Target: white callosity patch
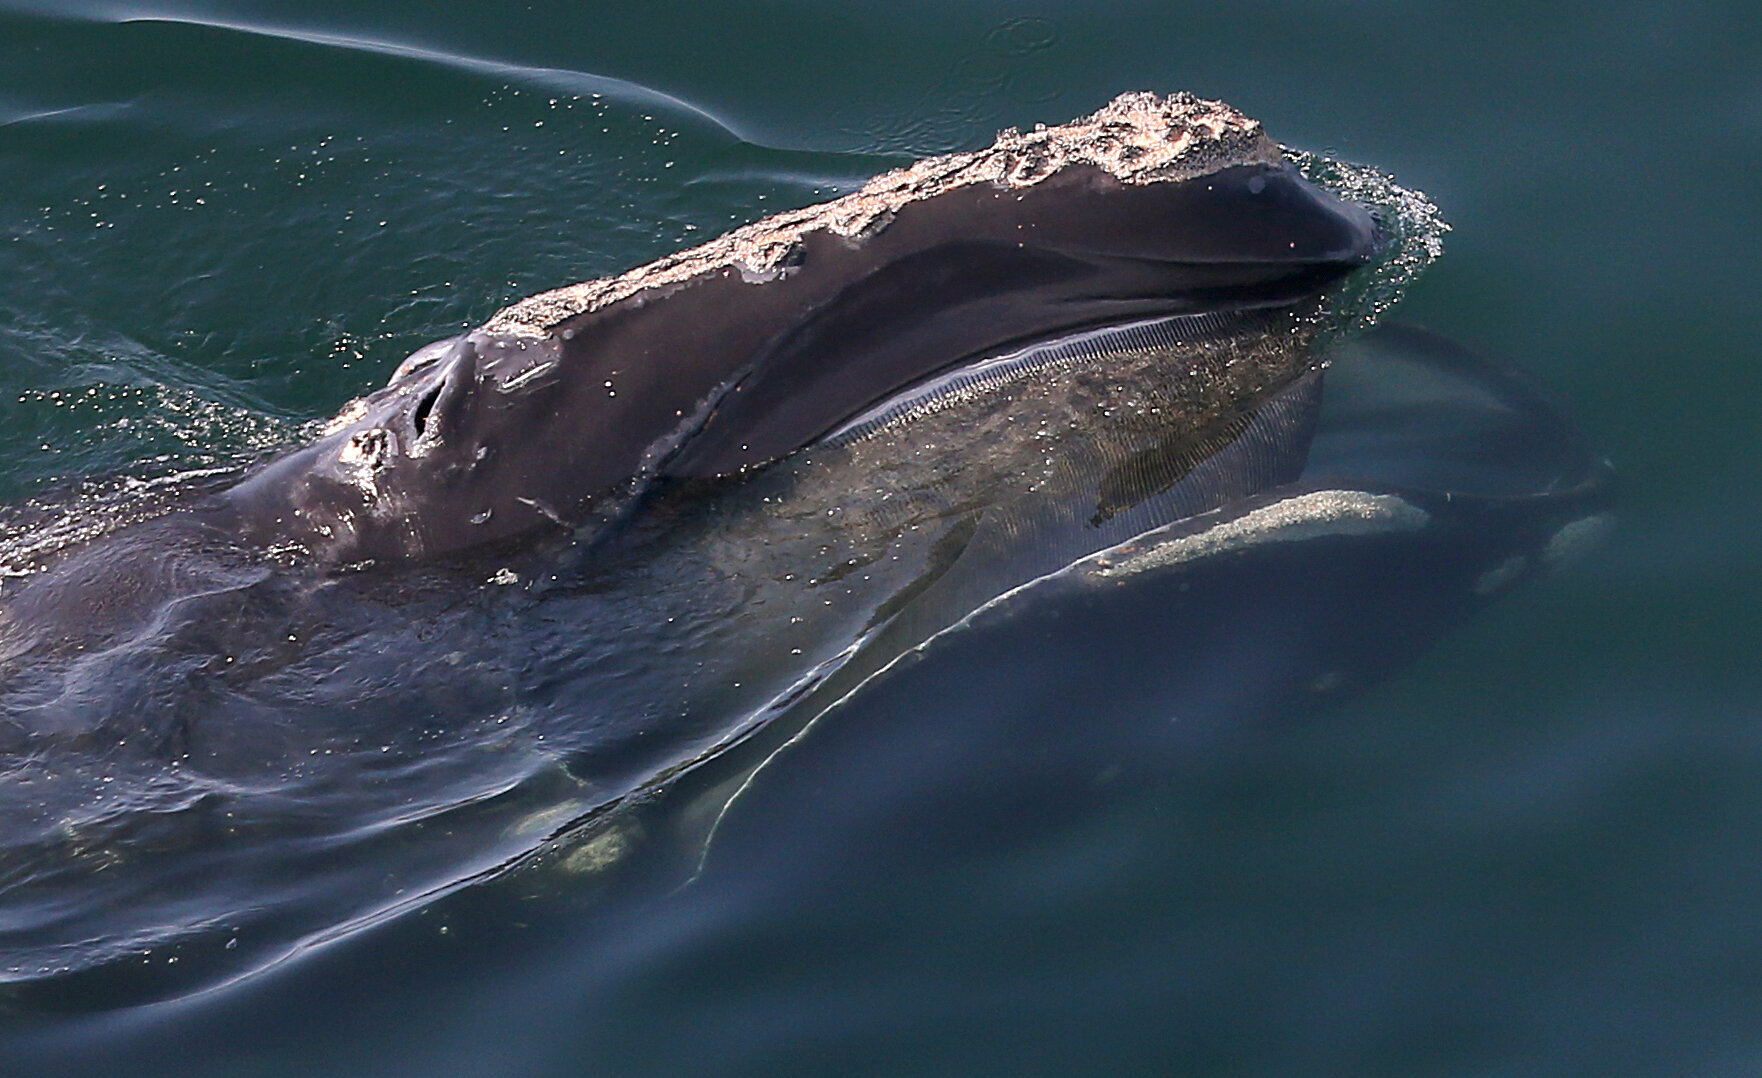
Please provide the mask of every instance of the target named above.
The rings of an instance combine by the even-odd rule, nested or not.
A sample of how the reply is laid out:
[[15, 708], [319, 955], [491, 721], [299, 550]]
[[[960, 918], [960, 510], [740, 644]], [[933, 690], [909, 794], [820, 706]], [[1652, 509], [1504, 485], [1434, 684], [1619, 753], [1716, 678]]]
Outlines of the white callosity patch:
[[561, 871], [569, 875], [581, 875], [601, 872], [613, 866], [627, 854], [633, 844], [634, 827], [614, 825], [589, 838], [568, 853], [559, 864]]
[[348, 439], [338, 451], [337, 461], [344, 475], [350, 478], [370, 500], [380, 496], [378, 476], [389, 464], [396, 451], [396, 437], [389, 429], [376, 427], [357, 432]]
[[1476, 595], [1486, 596], [1504, 590], [1516, 582], [1529, 567], [1530, 563], [1528, 556], [1519, 554], [1509, 557], [1484, 573], [1477, 579], [1473, 589]]
[[1602, 542], [1614, 526], [1614, 515], [1609, 513], [1599, 513], [1572, 521], [1561, 527], [1549, 540], [1542, 554], [1544, 562], [1550, 566], [1557, 566], [1570, 562]]
[[514, 337], [538, 337], [568, 318], [601, 308], [648, 289], [665, 288], [718, 269], [737, 268], [743, 279], [757, 284], [777, 278], [806, 234], [820, 230], [851, 238], [881, 227], [904, 205], [963, 187], [986, 185], [1016, 189], [1029, 187], [1071, 166], [1094, 166], [1129, 184], [1174, 182], [1208, 174], [1232, 165], [1280, 163], [1282, 152], [1255, 121], [1223, 103], [1180, 93], [1168, 96], [1139, 92], [1124, 94], [1090, 116], [1055, 126], [1003, 131], [992, 146], [979, 151], [931, 157], [874, 178], [857, 191], [835, 200], [770, 217], [616, 277], [576, 284], [528, 298], [496, 314], [481, 332]]
[[1200, 532], [1162, 539], [1155, 531], [1084, 557], [1053, 573], [1029, 580], [992, 598], [944, 630], [937, 632], [911, 650], [921, 653], [945, 633], [961, 629], [1052, 578], [1076, 579], [1089, 583], [1126, 583], [1130, 578], [1150, 571], [1171, 568], [1217, 555], [1275, 543], [1420, 531], [1431, 523], [1431, 514], [1395, 495], [1343, 490], [1325, 490], [1296, 495], [1222, 522]]
[[326, 422], [319, 432], [320, 436], [329, 436], [343, 431], [366, 416], [369, 405], [368, 398], [362, 397], [351, 400], [345, 404], [336, 416]]
[[1072, 567], [1088, 569], [1097, 578], [1118, 578], [1181, 564], [1232, 550], [1278, 542], [1295, 542], [1327, 537], [1344, 537], [1418, 531], [1430, 523], [1428, 512], [1394, 495], [1332, 490], [1302, 494], [1258, 509], [1199, 533], [1147, 544], [1143, 537], [1102, 552]]
[[505, 833], [514, 836], [548, 837], [560, 833], [578, 820], [593, 807], [590, 802], [578, 799], [569, 799], [523, 816], [507, 829]]

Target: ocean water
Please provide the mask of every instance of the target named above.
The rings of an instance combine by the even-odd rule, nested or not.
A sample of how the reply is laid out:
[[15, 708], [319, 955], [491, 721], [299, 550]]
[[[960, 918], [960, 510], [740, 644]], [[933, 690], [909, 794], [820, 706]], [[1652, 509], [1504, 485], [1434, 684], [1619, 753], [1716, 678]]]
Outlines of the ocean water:
[[[1190, 90], [1240, 106], [1288, 145], [1379, 166], [1435, 200], [1455, 230], [1396, 313], [1512, 363], [1563, 403], [1619, 472], [1618, 526], [1601, 549], [1497, 602], [1390, 679], [1250, 736], [1196, 745], [1157, 775], [1086, 787], [1004, 785], [1001, 744], [935, 745], [973, 788], [956, 801], [860, 783], [855, 758], [891, 775], [914, 741], [861, 727], [744, 812], [702, 866], [646, 818], [575, 844], [552, 865], [460, 890], [238, 981], [146, 1002], [133, 984], [84, 983], [11, 1001], [0, 1015], [0, 1074], [1748, 1074], [1762, 1067], [1762, 820], [1757, 543], [1755, 180], [1762, 139], [1759, 20], [1741, 5], [1530, 7], [1065, 5], [356, 5], [4, 3], [0, 31], [0, 499], [12, 506], [114, 497], [168, 476], [241, 467], [384, 380], [406, 353], [540, 289], [617, 271], [926, 153], [985, 144], [1000, 126], [1064, 121], [1127, 89]], [[980, 688], [925, 681], [887, 716], [972, 706]], [[1104, 730], [1138, 706], [1127, 668], [1082, 702]]]

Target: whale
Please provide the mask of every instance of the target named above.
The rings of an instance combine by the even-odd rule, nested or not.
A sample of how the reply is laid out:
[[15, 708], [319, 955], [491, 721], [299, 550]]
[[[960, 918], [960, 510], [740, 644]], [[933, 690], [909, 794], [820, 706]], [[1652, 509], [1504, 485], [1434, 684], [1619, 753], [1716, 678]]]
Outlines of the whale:
[[[12, 997], [136, 1001], [199, 992], [527, 867], [605, 865], [647, 835], [674, 835], [686, 870], [756, 855], [788, 814], [912, 797], [941, 804], [984, 759], [1068, 760], [1071, 774], [1023, 773], [1020, 790], [1082, 789], [1122, 760], [1147, 769], [1202, 744], [1161, 735], [1250, 725], [1271, 711], [1369, 684], [1484, 602], [1538, 574], [1602, 525], [1608, 470], [1561, 414], [1511, 376], [1423, 333], [1363, 328], [1436, 245], [1429, 205], [1367, 172], [1319, 181], [1242, 113], [1189, 95], [1128, 94], [1071, 123], [1002, 133], [988, 149], [924, 159], [839, 198], [765, 219], [630, 271], [538, 294], [403, 360], [386, 386], [342, 408], [307, 445], [118, 514], [0, 589], [0, 811], [9, 820], [0, 937]], [[1082, 731], [1033, 722], [950, 731], [928, 700], [980, 715], [988, 700], [1066, 699], [1106, 692], [1118, 717]], [[1167, 705], [1207, 720], [1171, 726], [1153, 715]]]

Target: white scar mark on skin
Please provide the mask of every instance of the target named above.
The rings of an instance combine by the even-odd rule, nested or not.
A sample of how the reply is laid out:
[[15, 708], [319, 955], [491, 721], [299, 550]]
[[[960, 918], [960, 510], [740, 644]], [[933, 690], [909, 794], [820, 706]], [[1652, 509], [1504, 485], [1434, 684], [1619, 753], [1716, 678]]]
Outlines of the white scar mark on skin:
[[535, 499], [522, 496], [517, 496], [515, 500], [531, 507], [552, 522], [558, 525], [567, 527], [568, 523], [563, 518], [555, 509]]

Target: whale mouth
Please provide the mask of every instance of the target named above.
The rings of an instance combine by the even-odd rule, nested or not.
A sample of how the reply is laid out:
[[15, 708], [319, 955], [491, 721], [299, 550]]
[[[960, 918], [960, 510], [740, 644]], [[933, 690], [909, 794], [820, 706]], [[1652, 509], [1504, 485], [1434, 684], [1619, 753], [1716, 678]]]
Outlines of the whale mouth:
[[1089, 367], [1125, 356], [1177, 349], [1201, 342], [1211, 342], [1249, 330], [1265, 328], [1271, 321], [1265, 311], [1251, 310], [1178, 315], [1098, 327], [1036, 342], [958, 366], [916, 384], [846, 420], [814, 443], [819, 447], [838, 448], [869, 439], [884, 430], [911, 423], [1022, 380]]
[[[887, 227], [858, 246], [815, 232], [804, 239], [795, 273], [757, 286], [721, 283], [667, 297], [685, 315], [693, 302], [708, 307], [739, 299], [756, 309], [772, 303], [783, 315], [752, 341], [747, 361], [724, 384], [701, 424], [666, 460], [667, 475], [705, 477], [739, 472], [812, 444], [913, 385], [928, 384], [1006, 352], [1113, 328], [1190, 317], [1169, 324], [1220, 331], [1235, 317], [1311, 308], [1351, 274], [1379, 260], [1389, 239], [1366, 207], [1335, 197], [1286, 164], [1227, 167], [1196, 179], [1135, 188], [1109, 184], [1082, 171], [1003, 201], [997, 192], [955, 192], [904, 208]], [[564, 349], [584, 356], [595, 314], [568, 325], [577, 335]], [[714, 295], [744, 287], [724, 301]]]

